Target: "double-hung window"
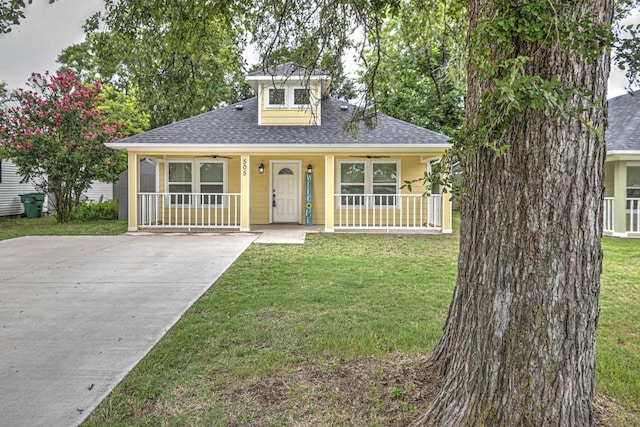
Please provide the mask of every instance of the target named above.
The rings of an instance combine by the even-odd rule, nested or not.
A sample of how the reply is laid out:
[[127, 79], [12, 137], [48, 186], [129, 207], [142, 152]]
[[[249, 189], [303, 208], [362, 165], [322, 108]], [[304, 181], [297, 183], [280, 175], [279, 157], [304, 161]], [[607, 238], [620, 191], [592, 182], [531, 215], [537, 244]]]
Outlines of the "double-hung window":
[[222, 205], [222, 193], [224, 193], [225, 184], [224, 179], [224, 168], [225, 164], [222, 162], [200, 162], [200, 177], [199, 190], [201, 194], [201, 198], [200, 203], [207, 205]]
[[399, 192], [399, 161], [391, 160], [365, 160], [361, 161], [339, 161], [339, 189], [341, 196], [341, 207], [365, 207], [396, 206]]
[[171, 205], [184, 204], [191, 204], [191, 193], [193, 193], [193, 162], [168, 162], [168, 190], [171, 195]]
[[223, 202], [222, 194], [226, 191], [226, 162], [223, 160], [209, 160], [205, 161], [169, 161], [167, 164], [167, 184], [168, 192], [171, 193], [170, 199], [172, 205], [195, 204], [207, 206], [220, 206]]

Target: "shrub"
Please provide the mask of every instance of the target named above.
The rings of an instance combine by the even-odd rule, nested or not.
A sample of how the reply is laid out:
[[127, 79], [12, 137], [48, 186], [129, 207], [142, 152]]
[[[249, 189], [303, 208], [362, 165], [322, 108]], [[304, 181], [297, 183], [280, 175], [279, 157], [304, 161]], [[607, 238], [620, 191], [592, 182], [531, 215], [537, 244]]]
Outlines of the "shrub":
[[74, 219], [82, 221], [105, 220], [114, 220], [118, 219], [118, 203], [116, 199], [99, 202], [83, 202], [74, 210]]

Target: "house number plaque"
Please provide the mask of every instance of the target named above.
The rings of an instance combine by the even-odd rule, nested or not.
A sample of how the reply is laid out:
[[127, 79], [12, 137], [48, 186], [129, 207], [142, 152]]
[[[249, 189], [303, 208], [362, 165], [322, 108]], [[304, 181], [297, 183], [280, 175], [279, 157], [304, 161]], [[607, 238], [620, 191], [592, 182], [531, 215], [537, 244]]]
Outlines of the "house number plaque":
[[247, 159], [243, 159], [242, 164], [242, 170], [243, 176], [247, 176], [248, 167], [248, 163]]

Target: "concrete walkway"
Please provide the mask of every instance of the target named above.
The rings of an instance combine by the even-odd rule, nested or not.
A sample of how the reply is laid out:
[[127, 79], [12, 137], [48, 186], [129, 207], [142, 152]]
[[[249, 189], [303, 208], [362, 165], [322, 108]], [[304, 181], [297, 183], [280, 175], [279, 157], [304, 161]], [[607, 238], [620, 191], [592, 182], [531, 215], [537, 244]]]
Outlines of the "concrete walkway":
[[182, 315], [256, 238], [256, 234], [234, 233], [221, 235], [213, 234], [167, 234], [82, 237], [29, 237], [0, 241], [0, 424], [10, 426], [70, 426], [80, 423]]
[[255, 242], [257, 243], [272, 244], [305, 244], [306, 233], [319, 233], [323, 227], [317, 226], [288, 225], [286, 224], [271, 224], [269, 225], [259, 225], [251, 227], [251, 231], [259, 233], [259, 235]]

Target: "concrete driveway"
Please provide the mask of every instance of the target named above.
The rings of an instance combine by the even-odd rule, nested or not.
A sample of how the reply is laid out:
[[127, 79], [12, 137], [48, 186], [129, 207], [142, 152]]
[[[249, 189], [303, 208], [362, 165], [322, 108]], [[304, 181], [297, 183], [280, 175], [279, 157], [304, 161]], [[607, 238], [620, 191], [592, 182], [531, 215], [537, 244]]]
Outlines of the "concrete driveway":
[[80, 423], [198, 298], [205, 292], [257, 236], [252, 234], [182, 234], [61, 237], [29, 237], [0, 241], [0, 424], [10, 426], [70, 426]]

